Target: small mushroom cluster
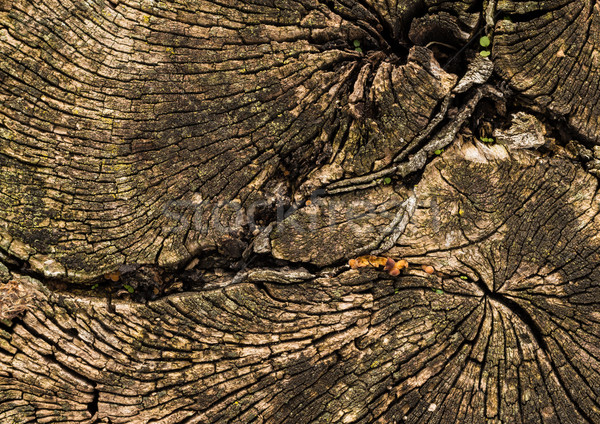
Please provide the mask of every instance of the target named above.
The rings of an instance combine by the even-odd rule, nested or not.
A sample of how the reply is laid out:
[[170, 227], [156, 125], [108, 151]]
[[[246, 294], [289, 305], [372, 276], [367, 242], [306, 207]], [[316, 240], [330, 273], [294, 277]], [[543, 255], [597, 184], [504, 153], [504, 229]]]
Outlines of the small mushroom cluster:
[[[383, 267], [383, 271], [388, 272], [390, 276], [395, 276], [399, 275], [402, 269], [408, 268], [408, 263], [404, 258], [397, 261], [388, 257], [382, 257], [371, 255], [365, 255], [367, 256], [362, 256], [349, 260], [348, 265], [353, 269], [368, 267], [376, 268]], [[422, 268], [427, 274], [433, 274], [435, 271], [433, 267], [428, 265], [423, 265]]]
[[366, 256], [361, 256], [355, 259], [349, 259], [349, 266], [353, 269], [368, 267], [378, 268], [382, 266], [384, 271], [388, 272], [391, 276], [395, 276], [399, 275], [401, 270], [408, 267], [408, 262], [403, 259], [396, 261], [391, 258], [370, 255]]
[[115, 282], [119, 281], [121, 274], [119, 271], [112, 271], [114, 272], [109, 272], [104, 274], [104, 278], [113, 282]]

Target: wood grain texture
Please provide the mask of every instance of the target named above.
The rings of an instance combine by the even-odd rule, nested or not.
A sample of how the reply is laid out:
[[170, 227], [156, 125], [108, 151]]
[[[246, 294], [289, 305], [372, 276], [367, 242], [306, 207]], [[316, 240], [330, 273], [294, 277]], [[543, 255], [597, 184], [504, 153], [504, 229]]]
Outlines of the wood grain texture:
[[358, 175], [385, 167], [427, 124], [443, 97], [448, 95], [457, 77], [442, 71], [430, 51], [417, 47], [398, 56], [385, 29], [406, 13], [401, 7], [391, 14], [366, 5], [305, 1], [264, 4], [260, 2], [132, 2], [63, 2], [48, 0], [39, 2], [15, 1], [9, 12], [0, 14], [0, 97], [1, 181], [0, 210], [2, 247], [47, 276], [82, 282], [124, 264], [180, 265], [201, 252], [218, 249], [229, 236], [223, 227], [237, 234], [246, 231], [235, 213], [251, 209], [259, 202], [273, 203], [272, 192], [280, 191], [279, 201], [288, 203], [295, 186], [312, 170], [337, 158], [346, 173]]
[[499, 73], [517, 90], [535, 101], [538, 106], [546, 108], [558, 117], [563, 117], [578, 134], [597, 145], [600, 140], [600, 110], [598, 98], [598, 85], [600, 70], [598, 47], [600, 40], [600, 9], [597, 2], [591, 1], [570, 2], [566, 1], [553, 1], [536, 3], [524, 1], [498, 1], [498, 18], [493, 48]]
[[[323, 0], [172, 0], [0, 1], [0, 422], [5, 423], [512, 423], [600, 423], [600, 202], [594, 161], [598, 162], [595, 76], [597, 3], [591, 2], [526, 2]], [[493, 42], [491, 58], [481, 56], [477, 40], [487, 30]], [[408, 261], [408, 268], [385, 269], [380, 265]]]
[[[145, 304], [116, 301], [113, 314], [107, 310], [106, 300], [50, 291], [35, 280], [21, 280], [35, 305], [22, 319], [3, 325], [1, 351], [2, 418], [6, 420], [12, 415], [51, 422], [266, 422], [448, 422], [496, 422], [539, 423], [553, 421], [564, 423], [600, 422], [598, 399], [599, 360], [598, 211], [594, 180], [568, 161], [506, 151], [504, 147], [486, 148], [465, 144], [433, 162], [415, 189], [419, 206], [401, 238], [388, 254], [407, 258], [411, 266], [397, 278], [373, 269], [326, 268], [315, 274], [297, 269], [251, 269], [239, 283], [200, 292], [174, 295]], [[323, 242], [312, 246], [323, 254], [332, 247]], [[433, 275], [422, 271], [419, 264], [434, 266]]]

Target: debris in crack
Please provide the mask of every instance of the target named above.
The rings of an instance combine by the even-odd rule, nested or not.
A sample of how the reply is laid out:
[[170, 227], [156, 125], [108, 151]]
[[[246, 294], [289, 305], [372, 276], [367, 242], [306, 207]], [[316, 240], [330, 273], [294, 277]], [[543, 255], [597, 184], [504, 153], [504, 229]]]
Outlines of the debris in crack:
[[541, 122], [533, 115], [521, 111], [511, 115], [511, 126], [505, 130], [498, 128], [494, 129], [492, 135], [498, 143], [506, 145], [513, 149], [534, 149], [543, 146], [546, 142], [545, 137], [546, 131]]

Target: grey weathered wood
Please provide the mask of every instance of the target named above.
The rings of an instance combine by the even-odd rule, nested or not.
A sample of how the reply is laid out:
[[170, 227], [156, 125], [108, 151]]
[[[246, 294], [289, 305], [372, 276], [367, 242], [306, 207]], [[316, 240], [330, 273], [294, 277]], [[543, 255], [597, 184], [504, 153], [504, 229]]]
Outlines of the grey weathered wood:
[[[58, 423], [340, 423], [600, 423], [600, 257], [597, 180], [577, 160], [577, 155], [594, 165], [590, 142], [597, 141], [598, 116], [595, 99], [598, 7], [591, 2], [485, 2], [309, 0], [260, 1], [40, 0], [0, 1], [0, 422]], [[374, 262], [406, 259], [410, 265], [395, 277]], [[480, 57], [478, 41], [483, 26], [493, 41], [490, 59]], [[582, 139], [563, 148], [560, 134]], [[481, 142], [491, 135], [507, 145]], [[564, 57], [555, 50], [570, 39]], [[568, 127], [553, 118], [567, 116]]]

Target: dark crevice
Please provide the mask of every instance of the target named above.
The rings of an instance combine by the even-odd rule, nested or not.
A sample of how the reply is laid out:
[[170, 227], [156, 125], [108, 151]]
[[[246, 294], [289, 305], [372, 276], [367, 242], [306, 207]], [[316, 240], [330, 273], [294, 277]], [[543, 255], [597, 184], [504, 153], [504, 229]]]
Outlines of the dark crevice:
[[0, 249], [0, 263], [4, 264], [8, 269], [9, 271], [21, 274], [26, 275], [33, 278], [39, 278], [39, 275], [32, 270], [27, 262], [19, 259], [4, 250]]
[[323, 268], [308, 262], [293, 262], [274, 258], [270, 253], [258, 254], [255, 253], [250, 257], [246, 263], [248, 266], [244, 268], [251, 269], [248, 265], [252, 264], [252, 268], [264, 268], [277, 269], [285, 267], [302, 268], [312, 274], [316, 274], [323, 270]]
[[99, 391], [94, 385], [93, 396], [92, 401], [87, 404], [87, 409], [90, 414], [93, 417], [98, 411]]
[[389, 56], [393, 57], [402, 58], [407, 56], [409, 51], [406, 45], [402, 45], [398, 35], [394, 35], [394, 30], [390, 23], [386, 20], [379, 16], [380, 32], [381, 37], [385, 42], [385, 46], [381, 46], [383, 51]]
[[547, 10], [537, 10], [523, 13], [505, 14], [504, 17], [508, 17], [513, 23], [517, 23], [530, 22], [545, 16], [546, 15], [551, 12]]
[[446, 72], [461, 76], [466, 73], [468, 66], [468, 62], [466, 59], [466, 52], [462, 51], [458, 48], [451, 45], [438, 42], [431, 42], [426, 45], [432, 52], [435, 59]]
[[287, 299], [283, 299], [274, 294], [272, 290], [271, 290], [269, 286], [274, 283], [267, 283], [260, 281], [256, 282], [253, 282], [254, 286], [260, 291], [264, 293], [266, 297], [267, 297], [272, 300], [270, 301], [277, 302], [281, 302], [285, 303]]
[[548, 347], [546, 342], [543, 337], [542, 332], [538, 324], [533, 319], [531, 315], [520, 305], [515, 301], [507, 297], [496, 292], [491, 291], [487, 285], [480, 279], [474, 282], [483, 292], [486, 297], [499, 303], [506, 307], [519, 317], [524, 324], [528, 327], [537, 343], [541, 347], [544, 352], [548, 353]]
[[[472, 35], [466, 43], [460, 46], [455, 53], [450, 56], [447, 60], [438, 61], [444, 70], [461, 76], [465, 74], [467, 70], [467, 54], [469, 54], [475, 50], [477, 55], [480, 48], [478, 43], [481, 36], [486, 35], [486, 27], [484, 19], [480, 19], [479, 26], [473, 30], [469, 29], [468, 33], [472, 33]], [[499, 17], [500, 13], [496, 13], [492, 20], [496, 21]]]
[[375, 286], [371, 286], [357, 291], [353, 293], [359, 295], [365, 294], [369, 295], [373, 295], [374, 298], [376, 298], [376, 290]]
[[479, 12], [484, 9], [485, 3], [482, 1], [472, 1], [474, 2], [470, 2], [465, 10], [466, 13], [475, 13]]
[[[353, 21], [363, 32], [367, 36], [357, 40], [360, 44], [361, 50], [365, 53], [372, 51], [382, 51], [389, 57], [393, 59], [399, 59], [404, 58], [408, 55], [409, 49], [408, 36], [407, 38], [408, 30], [403, 31], [407, 34], [395, 34], [400, 31], [395, 31], [391, 23], [386, 19], [374, 8], [364, 1], [357, 1], [370, 15], [364, 16], [363, 19], [358, 19], [357, 16], [343, 12], [344, 8], [349, 12], [345, 4], [342, 9], [336, 7], [336, 2], [332, 0], [328, 0], [322, 3], [333, 13], [340, 16], [349, 21]], [[323, 48], [347, 48], [354, 49], [353, 40], [343, 40], [332, 40], [326, 43]], [[404, 19], [410, 22], [409, 18]]]
[[409, 189], [413, 189], [421, 180], [423, 176], [425, 169], [425, 167], [422, 168], [408, 175], [402, 179], [402, 183], [405, 187]]
[[[589, 171], [594, 161], [593, 149], [596, 144], [595, 142], [578, 133], [568, 122], [566, 117], [555, 113], [545, 108], [540, 109], [533, 100], [522, 94], [514, 92], [504, 83], [493, 77], [497, 87], [504, 91], [507, 102], [506, 124], [509, 125], [509, 117], [511, 113], [523, 111], [534, 116], [542, 123], [547, 132], [545, 136], [547, 143], [537, 149], [542, 154], [549, 156], [554, 156], [558, 154], [562, 157], [578, 163], [591, 174], [598, 178], [597, 174]], [[570, 155], [564, 155], [565, 150]]]
[[66, 328], [62, 330], [64, 333], [73, 338], [77, 338], [79, 335], [79, 331], [75, 328]]

